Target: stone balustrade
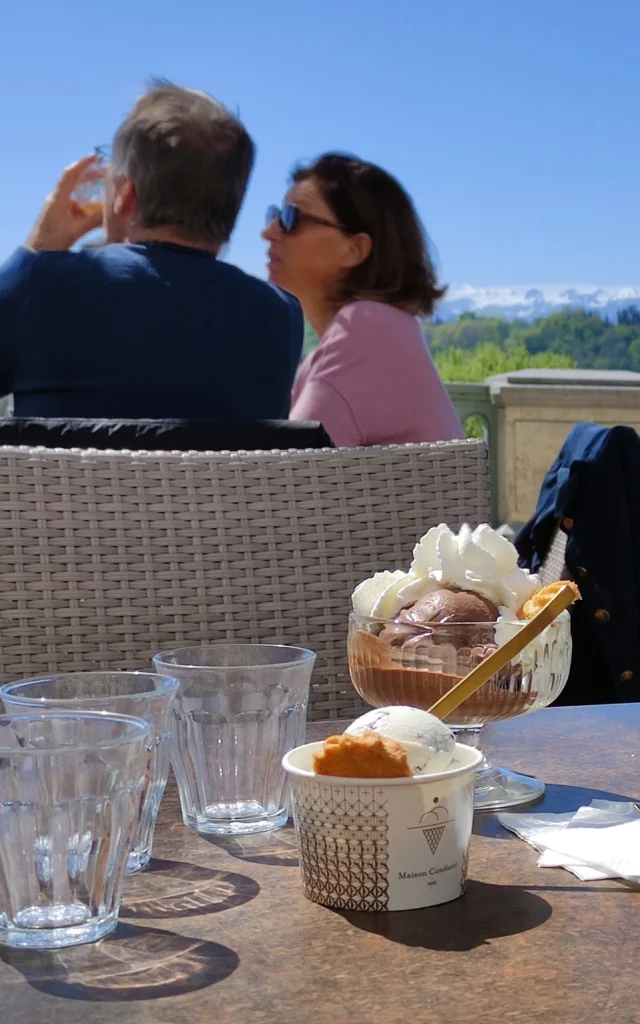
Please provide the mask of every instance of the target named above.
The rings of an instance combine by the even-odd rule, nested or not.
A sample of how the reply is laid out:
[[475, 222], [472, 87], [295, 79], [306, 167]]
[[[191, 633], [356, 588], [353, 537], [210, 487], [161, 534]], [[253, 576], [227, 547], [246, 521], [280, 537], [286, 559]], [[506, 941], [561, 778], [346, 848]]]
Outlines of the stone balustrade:
[[577, 423], [584, 421], [596, 422], [605, 426], [630, 425], [640, 432], [640, 374], [618, 371], [571, 370], [523, 370], [489, 378], [482, 384], [446, 384], [463, 423], [475, 415], [482, 421], [491, 452], [494, 523], [508, 523], [516, 527], [526, 521], [535, 509], [540, 486], [547, 470], [555, 459], [570, 429]]

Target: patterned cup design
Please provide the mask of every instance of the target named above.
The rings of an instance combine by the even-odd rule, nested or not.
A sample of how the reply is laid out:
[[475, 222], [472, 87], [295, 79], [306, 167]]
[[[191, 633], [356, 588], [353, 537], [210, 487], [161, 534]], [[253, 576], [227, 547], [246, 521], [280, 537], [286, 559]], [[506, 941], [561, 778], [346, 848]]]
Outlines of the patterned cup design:
[[464, 891], [472, 824], [475, 774], [481, 760], [481, 753], [458, 743], [452, 768], [437, 775], [389, 780], [346, 779], [315, 775], [310, 771], [313, 753], [322, 744], [309, 744], [293, 751], [283, 760], [290, 777], [304, 893], [312, 901], [335, 908], [372, 911], [403, 910], [436, 905], [458, 898]]

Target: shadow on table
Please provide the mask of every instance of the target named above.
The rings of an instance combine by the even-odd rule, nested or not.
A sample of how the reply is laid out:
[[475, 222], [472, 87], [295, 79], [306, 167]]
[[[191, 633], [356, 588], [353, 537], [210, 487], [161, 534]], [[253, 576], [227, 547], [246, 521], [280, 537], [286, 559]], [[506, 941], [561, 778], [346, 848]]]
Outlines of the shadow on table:
[[113, 934], [100, 942], [57, 951], [32, 952], [4, 949], [0, 953], [0, 959], [21, 973], [31, 987], [44, 994], [66, 999], [100, 1002], [127, 1002], [173, 997], [205, 989], [228, 978], [239, 965], [239, 956], [229, 948], [213, 942], [188, 938], [169, 932], [121, 923]]
[[[505, 812], [523, 813], [565, 813], [578, 810], [582, 806], [588, 805], [593, 799], [628, 802], [637, 798], [628, 795], [624, 796], [616, 793], [583, 787], [549, 784], [543, 797], [535, 802], [510, 808], [505, 808]], [[504, 828], [498, 821], [496, 812], [477, 812], [474, 817], [473, 834], [498, 839], [517, 839], [515, 835]]]
[[297, 867], [299, 863], [295, 834], [291, 819], [286, 826], [272, 832], [235, 836], [200, 836], [205, 840], [236, 859], [252, 863], [284, 867]]
[[440, 951], [468, 951], [487, 943], [492, 939], [529, 931], [541, 925], [551, 917], [552, 906], [543, 898], [519, 886], [490, 884], [477, 881], [468, 881], [464, 898], [437, 906], [417, 910], [373, 913], [367, 912], [337, 911], [352, 927], [377, 934], [397, 944]]
[[184, 862], [164, 860], [154, 858], [145, 872], [126, 878], [123, 901], [120, 913], [120, 919], [175, 919], [220, 912], [243, 905], [256, 897], [260, 891], [260, 887], [256, 881], [245, 875], [211, 869]]

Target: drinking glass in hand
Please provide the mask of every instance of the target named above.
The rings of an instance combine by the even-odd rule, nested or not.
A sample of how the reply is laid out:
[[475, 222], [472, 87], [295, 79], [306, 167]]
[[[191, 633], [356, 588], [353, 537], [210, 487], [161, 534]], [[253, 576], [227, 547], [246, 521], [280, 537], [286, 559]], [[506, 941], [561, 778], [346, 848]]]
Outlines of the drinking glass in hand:
[[316, 654], [300, 648], [271, 645], [220, 645], [160, 653], [153, 658], [156, 671], [176, 677], [181, 685], [172, 711], [172, 762], [178, 785], [184, 823], [191, 829], [204, 834], [238, 834], [262, 832], [281, 827], [288, 820], [287, 787], [282, 761], [284, 754], [304, 741], [309, 685]]
[[150, 860], [157, 816], [166, 785], [169, 766], [170, 731], [168, 713], [178, 688], [178, 682], [167, 675], [154, 675], [150, 673], [97, 671], [71, 673], [7, 684], [0, 689], [0, 696], [7, 710], [13, 713], [63, 711], [102, 711], [138, 717], [148, 722], [151, 727], [144, 786], [132, 848], [129, 854], [127, 872], [132, 873], [144, 868]]
[[128, 852], [134, 832], [144, 775], [149, 726], [138, 718], [95, 713], [0, 714], [0, 942], [17, 948], [49, 949], [98, 940], [116, 927]]
[[72, 197], [85, 215], [89, 216], [103, 209], [104, 205], [104, 176], [107, 164], [111, 163], [111, 146], [100, 146], [95, 148], [95, 165], [87, 174], [84, 181], [80, 182]]

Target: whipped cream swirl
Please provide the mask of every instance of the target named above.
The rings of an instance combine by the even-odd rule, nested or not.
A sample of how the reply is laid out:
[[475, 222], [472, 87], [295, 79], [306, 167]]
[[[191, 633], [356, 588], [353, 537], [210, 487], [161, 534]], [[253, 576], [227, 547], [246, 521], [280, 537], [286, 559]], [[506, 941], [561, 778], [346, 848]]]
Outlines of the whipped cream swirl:
[[430, 592], [446, 587], [454, 587], [482, 595], [496, 605], [502, 619], [515, 619], [519, 608], [541, 587], [540, 578], [517, 566], [518, 555], [514, 545], [485, 523], [473, 530], [465, 523], [456, 535], [448, 526], [442, 524], [429, 530], [415, 546], [409, 571], [380, 572], [358, 585], [352, 596], [353, 609], [358, 615], [393, 620], [399, 612]]

